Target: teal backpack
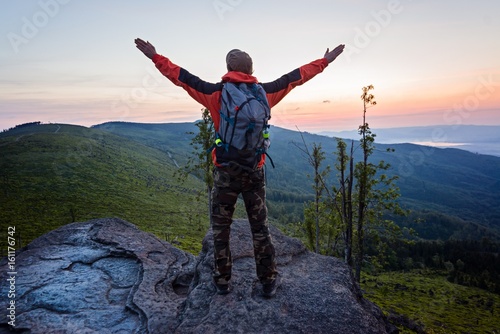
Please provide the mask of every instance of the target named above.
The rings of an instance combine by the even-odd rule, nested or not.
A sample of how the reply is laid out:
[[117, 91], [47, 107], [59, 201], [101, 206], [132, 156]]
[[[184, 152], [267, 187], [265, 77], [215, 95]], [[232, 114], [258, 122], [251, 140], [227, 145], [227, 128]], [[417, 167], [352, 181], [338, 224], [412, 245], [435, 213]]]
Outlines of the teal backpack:
[[221, 104], [219, 130], [216, 134], [216, 152], [217, 162], [222, 165], [234, 163], [253, 169], [257, 166], [263, 154], [267, 154], [267, 150], [270, 146], [269, 131], [270, 108], [267, 100], [266, 93], [261, 85], [254, 83], [232, 83], [228, 82], [224, 84], [221, 94]]

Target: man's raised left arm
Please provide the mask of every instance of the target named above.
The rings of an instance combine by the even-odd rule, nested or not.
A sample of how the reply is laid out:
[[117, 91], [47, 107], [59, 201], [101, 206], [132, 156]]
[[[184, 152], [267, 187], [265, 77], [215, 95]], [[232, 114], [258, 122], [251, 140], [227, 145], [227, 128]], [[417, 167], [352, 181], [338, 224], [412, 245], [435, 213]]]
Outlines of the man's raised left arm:
[[274, 81], [267, 83], [262, 83], [263, 87], [267, 94], [269, 104], [271, 108], [279, 102], [295, 87], [303, 84], [321, 72], [343, 52], [345, 46], [344, 44], [340, 44], [330, 52], [328, 47], [323, 57], [308, 64], [302, 66], [286, 74]]

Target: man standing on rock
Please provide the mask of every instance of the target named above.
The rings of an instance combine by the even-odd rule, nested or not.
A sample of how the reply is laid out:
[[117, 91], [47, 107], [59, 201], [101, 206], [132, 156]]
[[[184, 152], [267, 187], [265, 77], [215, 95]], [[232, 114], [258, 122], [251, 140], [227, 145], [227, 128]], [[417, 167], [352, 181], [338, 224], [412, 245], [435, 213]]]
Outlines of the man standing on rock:
[[[244, 162], [230, 156], [231, 148], [222, 149], [222, 144], [212, 150], [212, 156], [215, 167], [214, 172], [214, 182], [212, 194], [212, 227], [214, 242], [214, 254], [215, 266], [213, 281], [219, 295], [231, 292], [230, 281], [231, 277], [232, 261], [229, 245], [231, 223], [238, 195], [242, 194], [252, 232], [257, 275], [262, 285], [262, 292], [265, 297], [271, 297], [275, 295], [279, 282], [274, 249], [268, 225], [265, 186], [265, 179], [263, 167], [266, 156], [263, 151], [246, 158]], [[344, 45], [340, 45], [331, 51], [327, 49], [323, 57], [294, 70], [274, 81], [266, 83], [259, 83], [256, 77], [252, 76], [253, 70], [253, 63], [251, 58], [246, 52], [236, 49], [231, 50], [226, 56], [227, 72], [217, 84], [204, 81], [172, 62], [168, 58], [156, 53], [155, 47], [150, 43], [138, 38], [134, 40], [137, 48], [153, 61], [158, 70], [174, 84], [183, 88], [193, 98], [209, 110], [213, 121], [216, 133], [220, 131], [221, 113], [221, 98], [226, 83], [244, 84], [254, 90], [263, 90], [265, 95], [264, 99], [256, 98], [270, 109], [274, 106], [295, 87], [301, 85], [320, 73], [343, 52]]]

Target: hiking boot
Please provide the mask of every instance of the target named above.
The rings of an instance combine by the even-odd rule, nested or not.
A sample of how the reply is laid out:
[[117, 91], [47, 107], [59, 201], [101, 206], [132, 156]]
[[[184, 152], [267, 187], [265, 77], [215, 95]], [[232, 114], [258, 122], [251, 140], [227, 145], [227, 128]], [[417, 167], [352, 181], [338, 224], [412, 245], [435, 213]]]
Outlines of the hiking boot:
[[221, 295], [225, 295], [231, 292], [231, 286], [228, 282], [228, 284], [218, 284], [214, 281], [212, 281], [212, 283], [216, 290], [217, 294]]
[[281, 282], [281, 279], [279, 275], [270, 283], [263, 283], [262, 286], [262, 292], [264, 297], [267, 298], [273, 298], [276, 293], [277, 289], [279, 286]]

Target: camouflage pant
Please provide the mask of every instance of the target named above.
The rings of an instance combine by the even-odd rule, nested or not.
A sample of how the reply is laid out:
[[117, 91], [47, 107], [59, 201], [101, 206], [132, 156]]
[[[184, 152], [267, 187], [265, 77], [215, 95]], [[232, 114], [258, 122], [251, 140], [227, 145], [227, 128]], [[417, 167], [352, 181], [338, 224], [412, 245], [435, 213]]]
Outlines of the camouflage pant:
[[214, 239], [214, 254], [215, 266], [214, 279], [217, 284], [227, 284], [231, 278], [232, 260], [229, 244], [231, 223], [238, 195], [242, 194], [251, 228], [256, 266], [257, 276], [262, 283], [272, 282], [276, 277], [277, 273], [276, 269], [275, 252], [268, 226], [266, 201], [264, 172], [262, 168], [252, 171], [246, 171], [239, 168], [224, 167], [214, 169], [214, 184], [212, 192], [212, 227]]

